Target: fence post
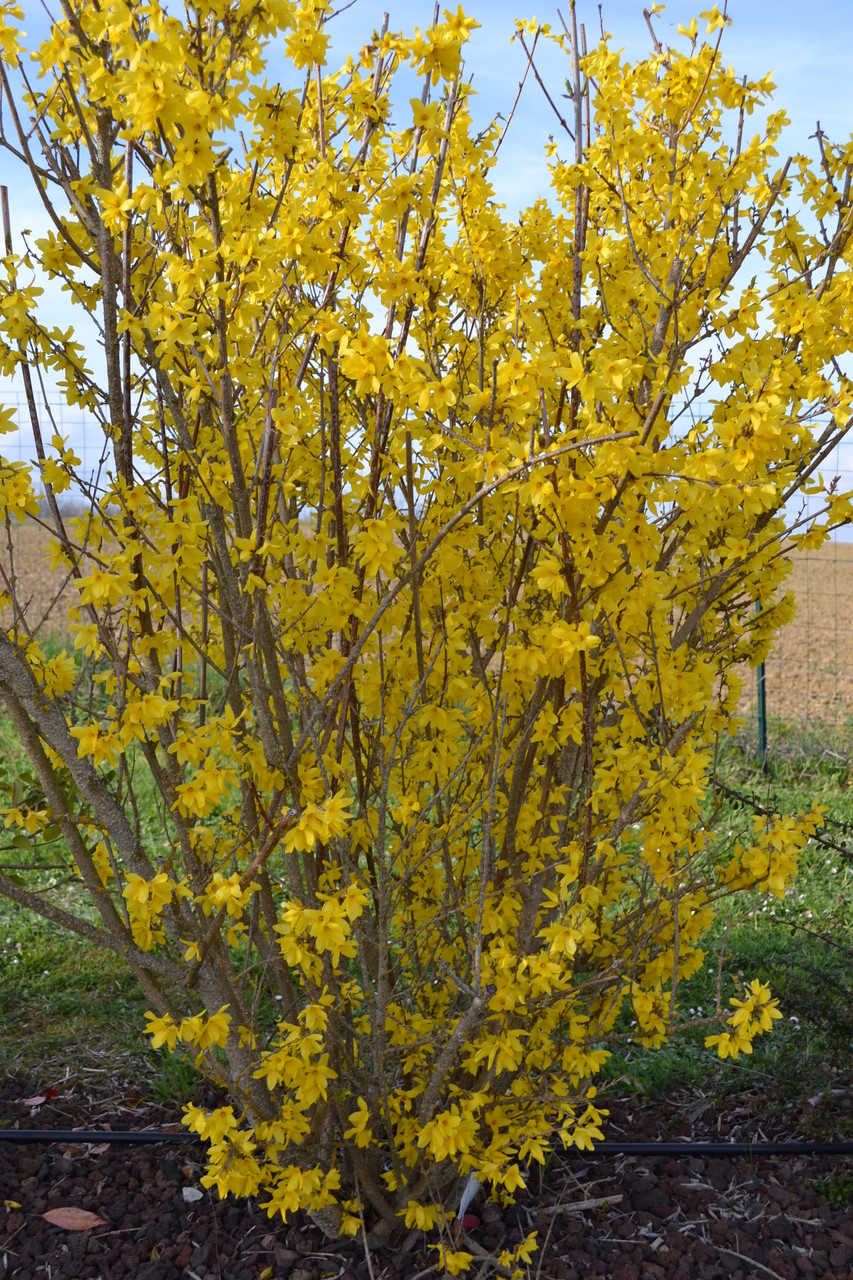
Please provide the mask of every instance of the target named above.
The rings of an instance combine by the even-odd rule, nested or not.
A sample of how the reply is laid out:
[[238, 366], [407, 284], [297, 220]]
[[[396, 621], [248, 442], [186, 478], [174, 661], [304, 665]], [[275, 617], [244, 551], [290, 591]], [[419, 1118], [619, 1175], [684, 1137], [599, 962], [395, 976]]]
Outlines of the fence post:
[[[767, 773], [767, 714], [766, 705], [765, 664], [763, 660], [757, 667], [757, 704], [758, 726], [758, 748], [760, 767], [763, 773]], [[761, 603], [759, 599], [756, 603], [756, 613], [761, 613]]]

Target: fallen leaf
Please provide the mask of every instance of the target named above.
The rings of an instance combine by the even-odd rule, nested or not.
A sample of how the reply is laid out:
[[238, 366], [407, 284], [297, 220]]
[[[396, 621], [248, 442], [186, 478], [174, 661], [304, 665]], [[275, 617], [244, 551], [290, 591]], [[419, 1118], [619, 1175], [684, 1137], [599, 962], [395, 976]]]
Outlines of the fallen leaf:
[[59, 1097], [59, 1090], [53, 1086], [45, 1091], [43, 1095], [34, 1095], [28, 1098], [18, 1099], [23, 1104], [32, 1107], [38, 1107], [48, 1100]]
[[107, 1225], [105, 1221], [93, 1213], [74, 1206], [65, 1206], [47, 1211], [42, 1216], [54, 1225], [70, 1231], [81, 1231], [88, 1230], [101, 1225]]
[[202, 1191], [192, 1187], [184, 1187], [182, 1190], [182, 1194], [183, 1200], [187, 1203], [192, 1203], [200, 1200], [204, 1197]]
[[71, 1143], [60, 1147], [60, 1151], [66, 1158], [71, 1159], [84, 1155], [98, 1155], [103, 1154], [109, 1150], [109, 1143], [103, 1143], [95, 1144], [87, 1143]]
[[10, 1211], [19, 1209], [22, 1207], [20, 1203], [16, 1201], [9, 1199], [3, 1200], [3, 1207]]

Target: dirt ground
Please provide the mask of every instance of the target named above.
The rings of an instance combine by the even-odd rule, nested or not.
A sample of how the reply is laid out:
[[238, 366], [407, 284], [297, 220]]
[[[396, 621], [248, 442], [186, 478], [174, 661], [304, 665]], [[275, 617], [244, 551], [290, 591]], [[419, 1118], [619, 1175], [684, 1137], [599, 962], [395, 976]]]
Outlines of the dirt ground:
[[[200, 1186], [202, 1150], [188, 1145], [134, 1146], [14, 1143], [14, 1129], [160, 1129], [181, 1119], [177, 1107], [141, 1103], [107, 1078], [69, 1072], [64, 1079], [0, 1079], [0, 1280], [318, 1280], [447, 1280], [428, 1238], [414, 1230], [397, 1247], [366, 1254], [362, 1240], [327, 1242], [301, 1214], [286, 1223], [268, 1217], [257, 1199], [223, 1201]], [[853, 1280], [853, 1221], [851, 1161], [848, 1157], [773, 1155], [745, 1159], [692, 1155], [686, 1150], [682, 1156], [578, 1154], [556, 1158], [510, 1209], [475, 1200], [457, 1245], [475, 1256], [470, 1278], [495, 1274], [487, 1262], [535, 1229], [538, 1243], [526, 1275], [554, 1280], [712, 1280]], [[609, 1101], [608, 1139], [655, 1142], [796, 1140], [817, 1129], [831, 1140], [840, 1117], [839, 1099], [794, 1103], [769, 1115], [766, 1097], [746, 1093], [718, 1100], [690, 1091], [676, 1097], [644, 1103]], [[70, 1209], [95, 1215], [75, 1230], [44, 1215]]]
[[[813, 721], [840, 727], [853, 715], [853, 543], [834, 543], [815, 551], [798, 553], [790, 582], [798, 603], [798, 616], [777, 638], [775, 649], [766, 665], [767, 716], [798, 725]], [[7, 535], [0, 528], [0, 567], [6, 575], [13, 564], [22, 599], [27, 602], [27, 614], [30, 619], [45, 618], [44, 632], [58, 636], [64, 632], [67, 602], [74, 598], [63, 574], [47, 568], [47, 548], [52, 534], [32, 521], [12, 526], [12, 558]], [[744, 712], [754, 717], [756, 701], [756, 675], [748, 672], [742, 704]], [[10, 617], [8, 608], [0, 614], [0, 622]]]

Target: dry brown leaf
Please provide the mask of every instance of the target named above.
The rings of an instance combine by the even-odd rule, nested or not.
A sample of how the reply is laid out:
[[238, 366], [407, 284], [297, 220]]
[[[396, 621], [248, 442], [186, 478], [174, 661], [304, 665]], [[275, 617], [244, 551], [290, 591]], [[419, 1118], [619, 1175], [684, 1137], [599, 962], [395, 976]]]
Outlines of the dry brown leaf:
[[70, 1231], [80, 1231], [89, 1230], [98, 1226], [107, 1225], [105, 1221], [93, 1213], [75, 1206], [66, 1206], [48, 1210], [42, 1216], [54, 1225]]

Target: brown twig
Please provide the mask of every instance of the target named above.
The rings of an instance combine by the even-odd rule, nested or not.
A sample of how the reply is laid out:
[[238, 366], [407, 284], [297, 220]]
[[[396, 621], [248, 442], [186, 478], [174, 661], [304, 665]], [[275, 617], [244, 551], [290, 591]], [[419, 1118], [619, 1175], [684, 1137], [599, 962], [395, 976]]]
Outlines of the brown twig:
[[[280, 819], [268, 836], [263, 846], [239, 880], [239, 887], [242, 893], [248, 887], [253, 877], [265, 863], [290, 825], [298, 818], [297, 811], [291, 809]], [[194, 988], [210, 948], [218, 935], [228, 914], [227, 907], [222, 907], [199, 946], [195, 960], [183, 983], [187, 990]]]

